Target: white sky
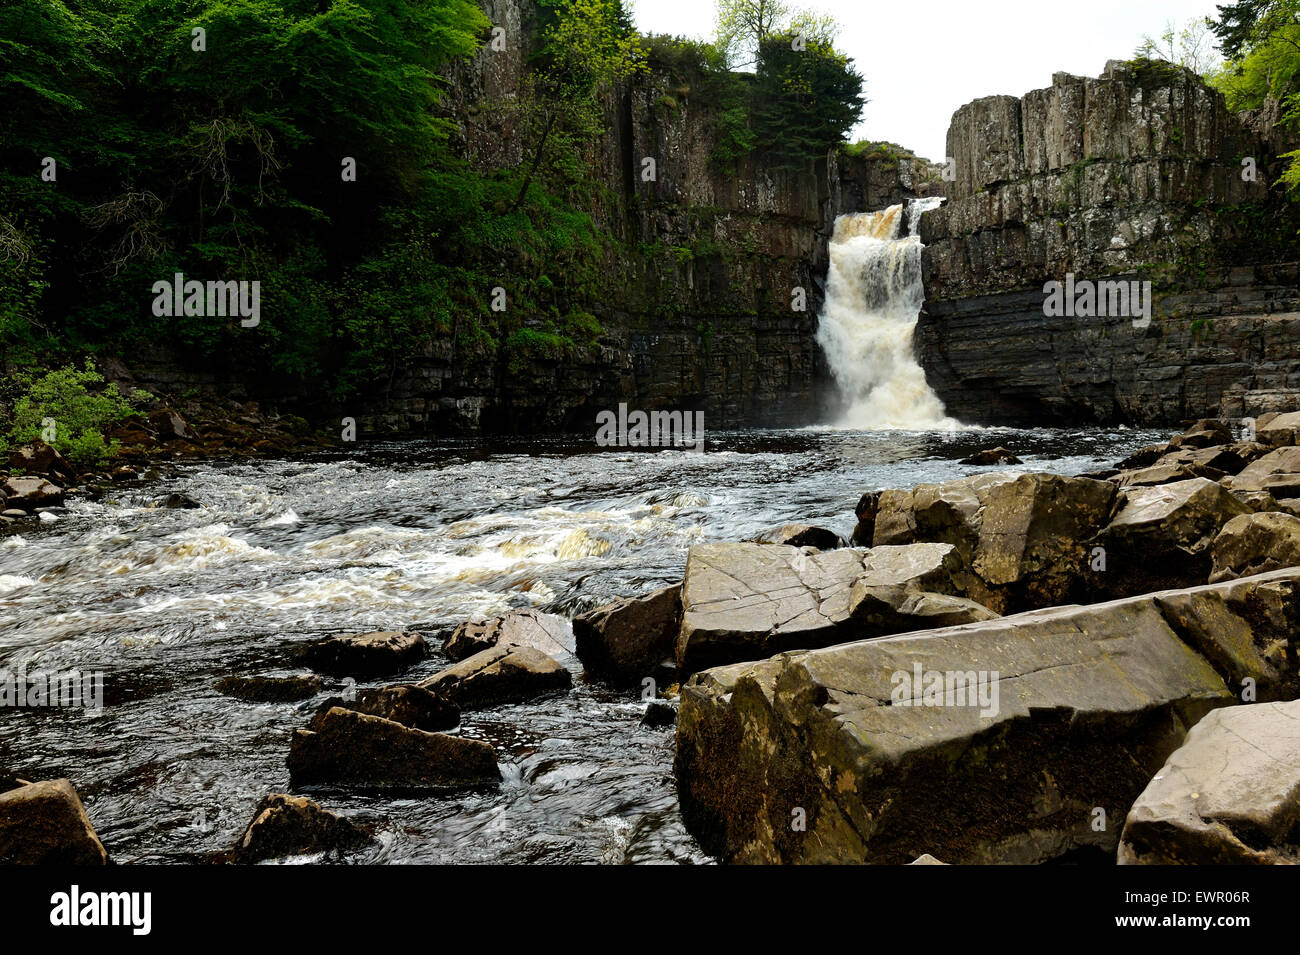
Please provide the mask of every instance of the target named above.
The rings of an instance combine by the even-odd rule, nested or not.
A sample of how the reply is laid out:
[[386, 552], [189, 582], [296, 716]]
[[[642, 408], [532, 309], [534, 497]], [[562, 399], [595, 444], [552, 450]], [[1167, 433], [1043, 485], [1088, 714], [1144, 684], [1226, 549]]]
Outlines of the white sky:
[[[853, 58], [864, 79], [867, 102], [862, 122], [849, 138], [893, 141], [935, 161], [944, 156], [947, 126], [954, 110], [973, 99], [994, 94], [1022, 95], [1030, 90], [1050, 86], [1053, 72], [1063, 71], [1086, 76], [1099, 76], [1108, 59], [1130, 59], [1145, 34], [1158, 38], [1170, 21], [1180, 29], [1190, 17], [1214, 16], [1216, 5], [1229, 0], [1089, 0], [1067, 3], [1057, 0], [793, 0], [792, 4], [832, 14], [842, 27], [836, 46]], [[640, 31], [711, 39], [714, 32], [714, 0], [629, 0]]]

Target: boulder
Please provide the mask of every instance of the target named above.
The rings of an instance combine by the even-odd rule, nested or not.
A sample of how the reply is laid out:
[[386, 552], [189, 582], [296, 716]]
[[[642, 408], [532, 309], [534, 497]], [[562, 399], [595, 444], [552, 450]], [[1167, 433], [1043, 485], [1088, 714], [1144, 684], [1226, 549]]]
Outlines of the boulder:
[[1091, 542], [1105, 551], [1105, 571], [1095, 573], [1091, 579], [1096, 593], [1111, 596], [1124, 596], [1198, 584], [1208, 580], [1212, 563], [1210, 547], [1219, 530], [1233, 517], [1249, 512], [1249, 508], [1216, 482], [1198, 478], [1159, 486], [1124, 488], [1114, 518]]
[[458, 626], [444, 642], [442, 649], [444, 654], [453, 660], [461, 660], [503, 643], [519, 646], [527, 646], [561, 659], [574, 653], [574, 633], [570, 621], [563, 617], [529, 609], [510, 611], [503, 615], [488, 619], [472, 619]]
[[591, 675], [622, 685], [635, 685], [654, 672], [661, 662], [674, 656], [676, 641], [681, 622], [681, 585], [674, 585], [635, 599], [620, 599], [574, 618], [573, 625], [577, 654]]
[[1037, 863], [1087, 852], [1114, 854], [1119, 827], [1098, 832], [1092, 826], [1096, 806], [1115, 818], [1126, 810], [1197, 719], [1234, 698], [1215, 669], [1172, 630], [1150, 596], [1100, 605], [1046, 609], [965, 626], [862, 641], [711, 670], [695, 675], [681, 690], [675, 767], [684, 820], [707, 851], [731, 862], [907, 863], [926, 851], [953, 863]]
[[216, 691], [246, 702], [267, 703], [280, 703], [295, 702], [311, 698], [325, 689], [324, 681], [317, 675], [302, 675], [289, 677], [239, 677], [235, 676], [224, 678], [216, 684]]
[[31, 512], [41, 507], [61, 506], [64, 502], [65, 493], [62, 488], [43, 478], [35, 477], [8, 477], [0, 485], [0, 497], [6, 498], [6, 509], [20, 509], [26, 512]]
[[982, 450], [966, 458], [960, 460], [959, 463], [965, 465], [1015, 465], [1023, 463], [1015, 454], [1008, 449], [1000, 447]]
[[1225, 423], [1217, 419], [1201, 419], [1185, 431], [1171, 439], [1170, 444], [1171, 448], [1206, 448], [1217, 445], [1231, 444], [1235, 439], [1232, 429]]
[[670, 727], [675, 725], [677, 714], [677, 709], [672, 703], [666, 700], [655, 699], [649, 702], [640, 722], [641, 727], [656, 729]]
[[1210, 585], [1151, 594], [1151, 599], [1177, 634], [1212, 664], [1240, 699], [1267, 701], [1300, 697], [1300, 659], [1292, 648], [1295, 633], [1300, 630], [1300, 570], [1290, 568]]
[[371, 841], [366, 832], [347, 819], [324, 809], [316, 803], [303, 797], [284, 794], [273, 794], [264, 798], [255, 811], [254, 817], [230, 855], [230, 861], [239, 864], [251, 864], [262, 860], [333, 851], [345, 851], [356, 848]]
[[309, 645], [303, 650], [303, 656], [308, 665], [321, 672], [341, 676], [364, 677], [389, 675], [418, 662], [426, 656], [427, 646], [421, 634], [411, 632], [384, 631], [358, 635], [335, 636]]
[[919, 856], [914, 860], [907, 864], [912, 865], [948, 865], [948, 863], [943, 862], [932, 855], [926, 853]]
[[911, 491], [882, 491], [874, 532], [874, 545], [934, 542], [954, 544], [969, 571], [960, 582], [962, 593], [998, 614], [1083, 600], [1089, 590], [1089, 553], [1084, 543], [1109, 521], [1117, 490], [1113, 482], [1035, 473], [991, 472], [937, 485], [923, 484]]
[[463, 710], [524, 701], [546, 694], [569, 689], [573, 679], [568, 670], [553, 658], [533, 648], [500, 643], [449, 667], [418, 685], [450, 700]]
[[1300, 566], [1300, 518], [1287, 513], [1265, 511], [1237, 516], [1227, 522], [1211, 544], [1212, 568], [1210, 579], [1212, 583], [1256, 574], [1287, 567]]
[[108, 856], [95, 831], [76, 791], [67, 778], [26, 784], [0, 794], [0, 865], [54, 864], [59, 865], [103, 865], [108, 863]]
[[1300, 497], [1300, 447], [1281, 447], [1254, 461], [1234, 477], [1224, 481], [1225, 485], [1237, 491], [1267, 491], [1279, 500]]
[[1115, 468], [1121, 471], [1142, 469], [1154, 464], [1171, 451], [1171, 446], [1167, 444], [1158, 444], [1143, 447], [1115, 464]]
[[154, 430], [160, 440], [166, 441], [178, 439], [188, 439], [192, 436], [183, 417], [171, 409], [161, 408], [151, 413], [148, 417], [148, 423]]
[[1126, 818], [1118, 854], [1119, 864], [1177, 865], [1300, 864], [1300, 700], [1233, 707], [1211, 712], [1196, 724], [1134, 803]]
[[811, 547], [821, 550], [828, 550], [844, 546], [845, 542], [837, 534], [827, 529], [805, 524], [792, 523], [768, 530], [753, 539], [753, 542], [780, 544], [797, 547]]
[[314, 724], [315, 729], [295, 731], [287, 760], [293, 787], [308, 785], [343, 786], [370, 789], [442, 789], [484, 785], [499, 782], [500, 775], [492, 747], [485, 742], [413, 729], [383, 718], [336, 707]]
[[999, 616], [977, 602], [959, 597], [959, 581], [963, 576], [964, 566], [956, 547], [950, 544], [921, 543], [906, 545], [889, 545], [872, 548], [866, 554], [862, 573], [853, 583], [850, 594], [850, 616], [854, 638], [949, 626], [994, 618]]
[[44, 442], [37, 440], [17, 447], [10, 453], [9, 468], [13, 470], [21, 470], [30, 475], [47, 475], [73, 481], [77, 475], [76, 469], [58, 450]]
[[1262, 416], [1256, 421], [1256, 437], [1260, 443], [1272, 448], [1297, 445], [1297, 437], [1300, 433], [1300, 412], [1292, 412], [1266, 418]]
[[330, 697], [317, 710], [310, 727], [314, 732], [319, 730], [329, 712], [336, 707], [383, 718], [410, 728], [431, 732], [454, 729], [460, 723], [460, 710], [455, 704], [432, 692], [416, 685], [399, 685], [355, 690], [355, 699], [347, 700], [341, 697]]

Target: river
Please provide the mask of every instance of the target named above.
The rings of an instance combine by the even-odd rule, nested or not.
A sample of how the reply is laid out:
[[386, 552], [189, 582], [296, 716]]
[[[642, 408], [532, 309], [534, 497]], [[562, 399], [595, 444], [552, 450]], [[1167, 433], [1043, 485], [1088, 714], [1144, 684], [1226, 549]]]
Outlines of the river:
[[[0, 669], [103, 671], [106, 705], [99, 716], [63, 709], [0, 709], [0, 767], [26, 779], [71, 778], [115, 862], [195, 863], [233, 845], [264, 794], [286, 790], [288, 740], [325, 696], [297, 704], [248, 704], [220, 695], [213, 687], [223, 676], [299, 674], [294, 648], [329, 634], [417, 628], [437, 647], [443, 634], [472, 614], [531, 607], [572, 616], [608, 600], [680, 581], [688, 548], [702, 541], [743, 539], [788, 520], [817, 523], [849, 536], [856, 501], [863, 491], [949, 479], [980, 470], [957, 462], [976, 449], [1002, 444], [1022, 455], [1025, 469], [1069, 473], [1095, 470], [1166, 434], [1131, 430], [874, 432], [810, 429], [709, 433], [706, 452], [602, 450], [586, 435], [513, 442], [419, 442], [380, 444], [295, 460], [177, 465], [152, 482], [114, 487], [99, 501], [73, 500], [58, 520], [7, 527], [0, 537]], [[383, 863], [554, 862], [708, 862], [679, 819], [672, 773], [673, 733], [639, 728], [643, 704], [632, 694], [579, 680], [567, 696], [466, 714], [459, 732], [494, 744], [505, 781], [495, 790], [417, 798], [332, 793], [318, 796], [322, 805], [374, 826], [378, 842], [343, 861]], [[191, 496], [202, 508], [170, 511], [149, 504], [172, 491]], [[448, 664], [437, 653], [401, 679], [421, 679]]]

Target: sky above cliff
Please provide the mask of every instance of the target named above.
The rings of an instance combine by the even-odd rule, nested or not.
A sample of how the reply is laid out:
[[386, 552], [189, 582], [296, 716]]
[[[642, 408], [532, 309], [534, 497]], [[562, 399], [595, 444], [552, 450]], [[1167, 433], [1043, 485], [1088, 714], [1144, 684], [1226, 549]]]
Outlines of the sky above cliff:
[[[975, 98], [998, 94], [1022, 95], [1031, 90], [1050, 86], [1053, 72], [1098, 76], [1109, 59], [1129, 59], [1145, 35], [1158, 37], [1170, 22], [1180, 28], [1191, 18], [1215, 14], [1216, 0], [1091, 0], [1083, 4], [1060, 4], [1042, 0], [875, 2], [857, 0], [794, 0], [793, 4], [832, 14], [843, 27], [837, 45], [852, 57], [865, 78], [868, 103], [852, 139], [890, 140], [936, 161], [944, 156], [948, 123], [955, 109]], [[630, 0], [640, 31], [709, 39], [714, 35], [714, 0]]]

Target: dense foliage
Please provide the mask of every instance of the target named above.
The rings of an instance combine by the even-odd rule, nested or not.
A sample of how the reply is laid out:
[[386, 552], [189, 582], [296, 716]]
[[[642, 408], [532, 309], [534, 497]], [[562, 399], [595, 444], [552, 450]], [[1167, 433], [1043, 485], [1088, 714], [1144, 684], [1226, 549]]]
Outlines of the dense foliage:
[[[161, 342], [185, 361], [237, 365], [246, 375], [332, 400], [379, 389], [433, 336], [451, 337], [463, 354], [499, 357], [513, 366], [530, 355], [566, 354], [588, 347], [603, 331], [589, 313], [605, 277], [608, 243], [585, 210], [612, 206], [591, 172], [591, 147], [607, 132], [604, 91], [645, 71], [658, 55], [634, 30], [622, 0], [536, 0], [540, 17], [521, 90], [508, 104], [524, 161], [496, 170], [468, 163], [449, 115], [458, 62], [491, 46], [493, 28], [475, 0], [0, 0], [0, 358], [53, 366], [97, 350], [129, 355]], [[759, 147], [790, 164], [804, 163], [836, 144], [861, 110], [861, 79], [831, 45], [826, 25], [809, 22], [807, 52], [794, 52], [787, 32], [755, 38], [758, 75], [734, 74], [716, 43], [678, 50], [707, 75], [698, 94], [717, 116], [716, 162], [729, 167]], [[187, 280], [260, 282], [261, 319], [252, 329], [233, 316], [156, 314], [154, 285], [179, 273]], [[508, 284], [509, 310], [493, 310], [495, 289]]]
[[[501, 275], [482, 273], [482, 261], [524, 257], [560, 268], [596, 243], [590, 219], [542, 188], [517, 203], [523, 173], [477, 174], [456, 154], [450, 120], [439, 116], [450, 67], [486, 43], [490, 24], [472, 0], [254, 0], [21, 0], [0, 8], [0, 276], [0, 346], [10, 358], [50, 360], [58, 354], [162, 341], [198, 356], [216, 356], [291, 377], [339, 396], [384, 380], [427, 332], [441, 331], [489, 341], [511, 330], [491, 325], [488, 298]], [[177, 272], [194, 279], [260, 281], [263, 313], [255, 332], [228, 318], [153, 315], [151, 286]], [[566, 0], [554, 16], [560, 28], [574, 6], [621, 9], [613, 0]]]

